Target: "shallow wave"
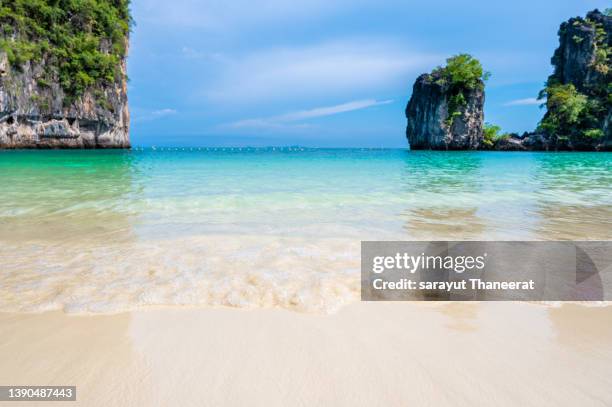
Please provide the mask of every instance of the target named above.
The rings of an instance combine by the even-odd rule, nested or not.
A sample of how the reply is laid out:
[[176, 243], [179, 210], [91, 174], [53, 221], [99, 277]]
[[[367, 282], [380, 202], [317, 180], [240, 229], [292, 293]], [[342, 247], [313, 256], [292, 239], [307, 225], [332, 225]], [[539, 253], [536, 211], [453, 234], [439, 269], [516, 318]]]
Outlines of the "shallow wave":
[[12, 247], [3, 246], [0, 252], [5, 260], [5, 269], [0, 279], [0, 311], [38, 312], [58, 309], [71, 313], [112, 313], [154, 306], [227, 306], [244, 308], [277, 307], [303, 312], [332, 312], [345, 304], [359, 299], [359, 243], [337, 239], [328, 239], [316, 242], [292, 238], [207, 236], [112, 245], [108, 247], [73, 244], [52, 246], [23, 245]]
[[[176, 306], [256, 308], [280, 308], [309, 313], [333, 313], [343, 306], [360, 300], [360, 270], [359, 242], [353, 239], [320, 239], [241, 235], [215, 235], [149, 240], [108, 242], [104, 244], [88, 242], [36, 243], [1, 246], [0, 257], [4, 259], [3, 272], [0, 276], [0, 312], [39, 312], [57, 310], [75, 314], [100, 313], [118, 313], [142, 308]], [[528, 304], [557, 308], [567, 302], [543, 301]], [[611, 306], [609, 301], [572, 303], [594, 307]]]

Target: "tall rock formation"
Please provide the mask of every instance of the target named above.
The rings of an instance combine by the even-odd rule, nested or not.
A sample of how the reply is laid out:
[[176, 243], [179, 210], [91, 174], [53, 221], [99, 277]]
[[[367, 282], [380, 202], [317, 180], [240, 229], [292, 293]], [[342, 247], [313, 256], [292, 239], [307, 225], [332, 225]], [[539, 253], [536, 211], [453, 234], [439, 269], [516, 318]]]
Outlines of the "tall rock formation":
[[549, 81], [565, 84], [573, 84], [579, 92], [588, 93], [597, 89], [600, 84], [610, 80], [609, 64], [611, 55], [598, 56], [598, 51], [604, 51], [602, 47], [612, 47], [612, 17], [607, 16], [596, 10], [587, 13], [586, 20], [580, 17], [572, 18], [561, 24], [558, 34], [560, 43], [553, 56], [551, 62], [554, 67], [554, 72]]
[[482, 142], [483, 137], [484, 75], [480, 63], [466, 54], [447, 59], [448, 65], [444, 68], [438, 68], [430, 74], [424, 74], [418, 77], [413, 87], [413, 92], [405, 111], [407, 122], [406, 134], [411, 149], [458, 150], [478, 149]]
[[579, 17], [573, 18], [561, 24], [559, 31], [559, 45], [551, 60], [555, 72], [549, 77], [542, 96], [547, 96], [547, 110], [540, 127], [547, 135], [555, 149], [579, 150], [612, 150], [612, 128], [611, 124], [612, 106], [610, 94], [612, 90], [612, 17], [595, 10], [588, 13], [586, 18]]
[[129, 148], [129, 114], [127, 96], [126, 58], [130, 20], [128, 8], [129, 0], [94, 0], [83, 3], [58, 0], [43, 10], [25, 6], [21, 1], [9, 2], [0, 18], [3, 29], [0, 33], [0, 148]]

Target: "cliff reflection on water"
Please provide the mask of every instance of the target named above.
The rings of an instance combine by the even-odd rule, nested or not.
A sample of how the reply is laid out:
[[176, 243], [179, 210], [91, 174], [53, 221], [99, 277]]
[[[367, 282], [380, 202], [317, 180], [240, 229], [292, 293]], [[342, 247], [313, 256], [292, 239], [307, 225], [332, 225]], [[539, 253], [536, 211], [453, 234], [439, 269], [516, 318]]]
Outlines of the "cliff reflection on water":
[[0, 241], [7, 243], [22, 241], [59, 242], [72, 239], [79, 241], [83, 239], [117, 241], [129, 239], [131, 235], [129, 201], [137, 199], [138, 190], [133, 183], [133, 172], [137, 170], [133, 165], [134, 157], [129, 151], [119, 150], [102, 151], [39, 151], [5, 152], [0, 155], [0, 184], [2, 188], [2, 196], [0, 200]]
[[612, 154], [603, 154], [576, 153], [572, 154], [538, 154], [534, 156], [537, 164], [535, 175], [538, 185], [536, 211], [538, 222], [536, 229], [537, 237], [541, 239], [556, 240], [608, 240], [612, 238]]
[[[401, 215], [406, 219], [404, 226], [410, 238], [417, 240], [449, 239], [494, 240], [586, 240], [609, 239], [612, 235], [612, 154], [566, 153], [504, 153], [500, 152], [480, 153], [469, 152], [457, 153], [420, 152], [424, 157], [406, 159], [405, 175], [402, 179], [406, 191], [411, 189], [422, 198], [416, 204], [412, 203]], [[427, 162], [429, 169], [421, 170]], [[432, 154], [436, 159], [424, 158]]]
[[406, 153], [404, 168], [402, 174], [402, 192], [407, 196], [413, 195], [415, 197], [410, 207], [402, 212], [402, 217], [406, 219], [404, 227], [411, 240], [434, 240], [443, 238], [454, 239], [476, 239], [487, 231], [486, 220], [481, 217], [478, 197], [483, 189], [483, 179], [479, 176], [483, 165], [483, 156], [467, 152], [444, 152], [418, 151]]

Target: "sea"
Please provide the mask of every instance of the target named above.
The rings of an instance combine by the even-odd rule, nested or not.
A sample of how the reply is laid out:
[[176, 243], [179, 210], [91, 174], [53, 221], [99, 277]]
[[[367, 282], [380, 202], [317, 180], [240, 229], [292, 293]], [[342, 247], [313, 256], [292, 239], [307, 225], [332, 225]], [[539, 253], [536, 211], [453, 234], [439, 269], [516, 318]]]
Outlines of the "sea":
[[163, 148], [123, 150], [59, 151], [0, 151], [0, 312], [34, 312], [61, 310], [71, 313], [114, 313], [149, 307], [195, 307], [284, 308], [302, 312], [333, 312], [345, 304], [360, 300], [360, 242], [366, 240], [612, 240], [612, 153], [480, 152], [411, 151], [402, 149], [315, 149], [298, 147], [242, 148]]

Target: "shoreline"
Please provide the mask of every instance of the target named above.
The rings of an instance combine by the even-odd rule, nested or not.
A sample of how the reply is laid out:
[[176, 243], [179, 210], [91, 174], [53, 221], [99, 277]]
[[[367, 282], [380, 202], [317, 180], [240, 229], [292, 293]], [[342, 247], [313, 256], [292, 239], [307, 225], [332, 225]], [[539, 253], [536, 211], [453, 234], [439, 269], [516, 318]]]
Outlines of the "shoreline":
[[612, 326], [606, 323], [612, 316], [612, 307], [586, 307], [564, 304], [559, 307], [535, 307], [520, 303], [356, 303], [344, 307], [335, 314], [306, 314], [276, 309], [245, 310], [221, 308], [150, 309], [111, 315], [68, 315], [58, 311], [35, 314], [0, 313], [0, 356], [5, 362], [0, 370], [0, 381], [7, 385], [77, 385], [77, 402], [56, 403], [60, 405], [269, 405], [404, 405], [408, 402], [441, 406], [482, 404], [551, 406], [568, 405], [602, 405], [612, 403], [612, 396], [604, 390], [612, 386]]
[[154, 304], [123, 309], [119, 310], [100, 311], [85, 311], [62, 308], [52, 308], [41, 310], [0, 310], [0, 317], [9, 315], [18, 316], [32, 316], [51, 314], [60, 314], [69, 317], [110, 317], [135, 313], [184, 311], [189, 312], [222, 312], [226, 311], [249, 312], [286, 312], [292, 314], [312, 316], [331, 317], [343, 312], [344, 309], [361, 304], [382, 304], [386, 303], [397, 304], [408, 304], [412, 306], [439, 307], [450, 306], [451, 304], [470, 305], [509, 303], [530, 306], [535, 308], [554, 309], [568, 306], [582, 308], [612, 308], [612, 300], [582, 301], [553, 301], [491, 300], [363, 300], [357, 299], [353, 301], [347, 301], [333, 308], [311, 309], [303, 309], [280, 306], [236, 306], [224, 304]]

